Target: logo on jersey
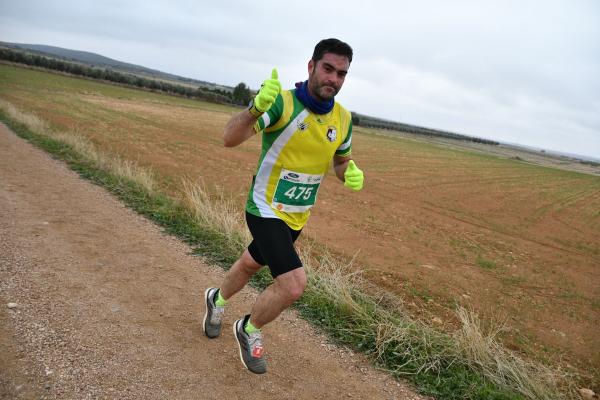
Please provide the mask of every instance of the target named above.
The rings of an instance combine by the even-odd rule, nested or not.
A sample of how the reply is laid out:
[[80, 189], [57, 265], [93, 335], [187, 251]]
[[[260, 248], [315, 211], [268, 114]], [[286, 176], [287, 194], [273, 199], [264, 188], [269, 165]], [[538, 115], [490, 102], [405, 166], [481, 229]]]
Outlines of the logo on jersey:
[[297, 174], [292, 172], [290, 172], [283, 176], [283, 180], [290, 181], [295, 183], [299, 182], [300, 175]]
[[309, 125], [307, 122], [305, 122], [298, 120], [297, 123], [297, 128], [301, 131], [306, 131], [304, 130], [308, 129]]
[[327, 138], [330, 142], [334, 142], [336, 140], [337, 136], [337, 131], [335, 127], [334, 126], [330, 126], [328, 129], [327, 134]]

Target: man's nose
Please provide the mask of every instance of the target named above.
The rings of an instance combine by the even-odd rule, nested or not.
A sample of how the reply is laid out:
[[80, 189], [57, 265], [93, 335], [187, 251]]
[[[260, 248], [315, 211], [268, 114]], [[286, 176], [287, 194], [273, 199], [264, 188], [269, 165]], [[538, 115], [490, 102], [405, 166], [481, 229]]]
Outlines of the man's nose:
[[338, 74], [334, 71], [327, 73], [327, 80], [332, 83], [337, 85], [339, 83], [339, 79]]

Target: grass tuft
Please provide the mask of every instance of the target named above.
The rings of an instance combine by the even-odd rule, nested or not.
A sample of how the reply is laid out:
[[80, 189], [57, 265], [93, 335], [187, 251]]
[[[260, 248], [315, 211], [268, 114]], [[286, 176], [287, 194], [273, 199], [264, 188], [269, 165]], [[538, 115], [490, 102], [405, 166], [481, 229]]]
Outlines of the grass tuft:
[[491, 270], [496, 268], [496, 264], [495, 261], [485, 259], [485, 258], [479, 256], [476, 260], [476, 264], [480, 267], [484, 269]]
[[221, 232], [235, 249], [243, 249], [250, 241], [251, 237], [244, 224], [244, 217], [240, 209], [231, 198], [227, 198], [222, 188], [217, 188], [216, 193], [211, 196], [207, 190], [204, 182], [194, 182], [187, 180], [183, 180], [183, 189], [185, 204], [192, 212], [198, 224], [209, 227], [212, 230]]
[[[485, 330], [482, 322], [474, 311], [459, 307], [456, 312], [461, 322], [461, 328], [455, 332], [454, 337], [457, 347], [464, 359], [472, 369], [481, 371], [482, 374], [500, 386], [514, 388], [529, 399], [555, 399], [568, 398], [557, 391], [560, 385], [565, 385], [573, 378], [567, 374], [552, 370], [540, 364], [525, 361], [514, 353], [509, 351], [500, 344], [496, 338], [500, 332], [504, 330], [504, 324], [496, 324]], [[572, 392], [575, 387], [570, 387], [566, 392]]]

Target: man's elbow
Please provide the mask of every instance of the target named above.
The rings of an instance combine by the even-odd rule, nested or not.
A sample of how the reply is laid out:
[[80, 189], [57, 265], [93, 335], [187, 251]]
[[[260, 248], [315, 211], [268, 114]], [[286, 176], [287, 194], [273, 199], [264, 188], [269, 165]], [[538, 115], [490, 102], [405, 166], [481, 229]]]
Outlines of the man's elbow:
[[246, 130], [229, 131], [226, 129], [223, 135], [223, 143], [225, 147], [234, 147], [239, 145], [247, 140], [256, 133], [253, 128], [250, 128]]
[[223, 137], [223, 143], [224, 147], [233, 147], [237, 144], [235, 143], [234, 143], [228, 135], [224, 134]]
[[223, 136], [223, 143], [224, 147], [233, 147], [239, 144], [239, 141], [236, 140], [237, 136], [234, 131], [233, 131], [227, 127], [224, 129]]

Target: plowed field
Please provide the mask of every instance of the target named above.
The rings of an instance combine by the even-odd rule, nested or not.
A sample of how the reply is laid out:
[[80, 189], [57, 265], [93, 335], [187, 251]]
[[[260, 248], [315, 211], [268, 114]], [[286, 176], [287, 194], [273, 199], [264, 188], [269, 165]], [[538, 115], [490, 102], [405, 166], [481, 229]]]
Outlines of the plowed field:
[[[356, 127], [353, 142], [353, 156], [366, 175], [365, 188], [360, 194], [347, 191], [331, 173], [320, 191], [318, 204], [305, 231], [307, 235], [340, 254], [357, 257], [355, 264], [372, 281], [403, 297], [416, 315], [437, 315], [448, 330], [454, 325], [452, 310], [454, 303], [468, 304], [484, 316], [506, 319], [505, 344], [533, 357], [575, 365], [589, 374], [600, 365], [600, 241], [600, 177], [531, 164], [517, 160], [388, 134]], [[209, 186], [217, 184], [243, 204], [258, 158], [260, 143], [258, 136], [232, 150], [221, 147], [221, 129], [237, 109], [8, 66], [0, 66], [0, 97], [46, 120], [54, 129], [76, 132], [92, 140], [102, 151], [113, 152], [155, 170], [164, 190], [177, 195], [182, 178], [203, 179]]]

